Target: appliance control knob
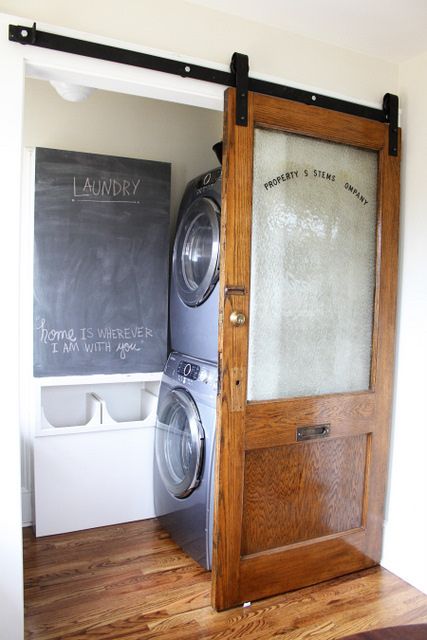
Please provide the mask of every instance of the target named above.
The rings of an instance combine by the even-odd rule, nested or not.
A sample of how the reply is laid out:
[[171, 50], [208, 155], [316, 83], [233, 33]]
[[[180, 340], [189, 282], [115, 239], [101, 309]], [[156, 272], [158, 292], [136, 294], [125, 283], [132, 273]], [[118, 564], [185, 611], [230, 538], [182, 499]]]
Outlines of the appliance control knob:
[[209, 372], [205, 369], [202, 368], [200, 371], [199, 376], [199, 381], [206, 383], [208, 383], [209, 379]]

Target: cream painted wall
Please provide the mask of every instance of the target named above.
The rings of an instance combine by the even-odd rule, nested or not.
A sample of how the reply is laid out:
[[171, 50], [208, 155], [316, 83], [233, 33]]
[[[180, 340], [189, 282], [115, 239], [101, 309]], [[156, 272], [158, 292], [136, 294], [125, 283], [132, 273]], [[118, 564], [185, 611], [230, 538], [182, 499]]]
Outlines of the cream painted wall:
[[426, 408], [427, 386], [427, 202], [426, 179], [427, 149], [427, 125], [425, 115], [425, 106], [427, 99], [427, 53], [400, 65], [400, 92], [403, 140], [400, 270], [399, 315], [396, 368], [395, 402], [389, 494], [383, 561], [384, 566], [427, 593], [427, 413]]
[[397, 67], [391, 63], [330, 45], [295, 34], [178, 0], [122, 0], [119, 11], [112, 10], [114, 3], [107, 3], [103, 0], [74, 0], [70, 2], [54, 0], [0, 0], [0, 11], [26, 17], [26, 24], [41, 21], [111, 38], [115, 38], [142, 46], [161, 49], [185, 56], [191, 56], [228, 65], [235, 50], [249, 55], [251, 72], [254, 76], [265, 75], [284, 79], [292, 85], [304, 84], [329, 94], [335, 94], [359, 101], [379, 104], [384, 93], [397, 91]]
[[61, 98], [49, 83], [41, 80], [27, 79], [26, 84], [23, 139], [25, 146], [44, 146], [54, 148], [139, 158], [172, 163], [171, 213], [174, 220], [185, 184], [195, 176], [218, 165], [216, 157], [212, 150], [212, 145], [222, 139], [222, 112], [156, 100], [97, 90], [82, 102], [68, 102]]

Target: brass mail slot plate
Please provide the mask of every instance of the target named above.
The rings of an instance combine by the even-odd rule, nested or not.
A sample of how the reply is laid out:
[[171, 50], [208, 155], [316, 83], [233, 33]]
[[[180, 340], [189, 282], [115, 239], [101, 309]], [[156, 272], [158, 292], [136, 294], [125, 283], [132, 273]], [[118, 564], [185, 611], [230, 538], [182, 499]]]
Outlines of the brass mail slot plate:
[[303, 427], [297, 427], [296, 432], [296, 441], [303, 441], [310, 440], [327, 437], [330, 433], [330, 424], [322, 424], [318, 425]]

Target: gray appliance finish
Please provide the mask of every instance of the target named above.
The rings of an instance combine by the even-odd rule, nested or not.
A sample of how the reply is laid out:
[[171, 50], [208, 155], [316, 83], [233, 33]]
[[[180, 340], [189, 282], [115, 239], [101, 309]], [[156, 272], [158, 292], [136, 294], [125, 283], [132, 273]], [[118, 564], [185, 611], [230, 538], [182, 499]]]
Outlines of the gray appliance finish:
[[170, 533], [172, 539], [207, 570], [211, 568], [212, 554], [213, 502], [217, 379], [217, 368], [214, 364], [172, 351], [166, 364], [160, 386], [155, 433], [154, 472], [153, 480], [155, 513], [164, 529]]
[[180, 207], [173, 252], [170, 295], [170, 328], [171, 348], [176, 351], [213, 362], [217, 362], [218, 354], [218, 313], [219, 291], [218, 283], [219, 267], [221, 193], [221, 167], [194, 178], [187, 186]]

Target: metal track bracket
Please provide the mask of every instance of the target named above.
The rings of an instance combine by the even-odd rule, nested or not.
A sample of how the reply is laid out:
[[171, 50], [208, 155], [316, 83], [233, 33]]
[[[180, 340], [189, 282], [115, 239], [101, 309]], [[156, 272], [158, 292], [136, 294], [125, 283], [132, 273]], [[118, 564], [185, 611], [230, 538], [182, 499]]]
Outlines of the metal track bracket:
[[389, 155], [393, 156], [397, 156], [399, 151], [398, 146], [398, 119], [399, 101], [398, 96], [388, 93], [384, 95], [383, 104], [383, 108], [385, 115], [385, 119], [389, 126]]
[[230, 68], [235, 75], [236, 99], [236, 125], [243, 126], [247, 126], [248, 120], [248, 102], [249, 80], [248, 74], [249, 70], [249, 61], [247, 55], [235, 52], [232, 57]]
[[37, 32], [36, 27], [36, 22], [34, 22], [32, 27], [19, 26], [9, 25], [9, 40], [20, 43], [25, 45], [28, 44], [35, 45]]

